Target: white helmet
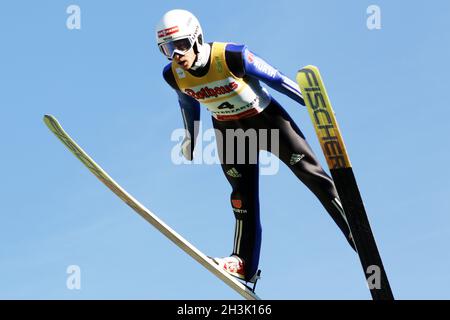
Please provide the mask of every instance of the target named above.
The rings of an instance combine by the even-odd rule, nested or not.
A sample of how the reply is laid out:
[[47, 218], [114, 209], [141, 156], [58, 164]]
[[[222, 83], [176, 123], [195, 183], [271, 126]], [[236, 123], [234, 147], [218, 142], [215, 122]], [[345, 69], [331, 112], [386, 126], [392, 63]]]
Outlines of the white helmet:
[[158, 47], [163, 54], [170, 59], [173, 59], [174, 54], [177, 53], [182, 55], [192, 48], [198, 53], [199, 49], [203, 44], [203, 34], [202, 29], [198, 20], [193, 14], [188, 11], [179, 9], [175, 9], [167, 12], [156, 26], [156, 36]]

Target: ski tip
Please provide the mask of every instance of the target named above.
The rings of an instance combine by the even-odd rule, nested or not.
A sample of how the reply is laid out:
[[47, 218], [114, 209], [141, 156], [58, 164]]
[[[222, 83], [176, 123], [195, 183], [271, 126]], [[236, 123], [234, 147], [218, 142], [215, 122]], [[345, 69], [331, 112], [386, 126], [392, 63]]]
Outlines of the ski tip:
[[55, 133], [55, 129], [59, 127], [59, 131], [63, 130], [57, 119], [53, 116], [48, 114], [45, 114], [43, 118], [43, 120], [45, 124], [49, 129]]
[[300, 72], [304, 70], [308, 70], [319, 71], [318, 67], [313, 65], [309, 65], [305, 66], [298, 70], [298, 72]]
[[58, 123], [57, 119], [52, 115], [48, 114], [45, 114], [43, 118], [44, 123], [47, 125], [48, 125], [52, 123]]

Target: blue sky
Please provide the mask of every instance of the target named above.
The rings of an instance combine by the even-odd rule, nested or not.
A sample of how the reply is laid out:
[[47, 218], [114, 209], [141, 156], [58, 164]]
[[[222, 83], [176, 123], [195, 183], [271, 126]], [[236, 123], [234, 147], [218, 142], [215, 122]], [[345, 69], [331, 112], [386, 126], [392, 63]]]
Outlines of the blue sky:
[[[233, 244], [234, 218], [229, 203], [230, 188], [218, 165], [174, 165], [169, 155], [175, 143], [169, 139], [173, 130], [183, 125], [175, 95], [160, 74], [166, 61], [155, 45], [154, 25], [166, 10], [184, 8], [196, 14], [203, 26], [206, 41], [227, 41], [245, 44], [294, 80], [297, 69], [312, 63], [320, 68], [339, 122], [394, 294], [400, 299], [450, 299], [450, 257], [447, 250], [450, 242], [450, 184], [446, 161], [450, 157], [448, 111], [450, 3], [436, 0], [430, 6], [401, 1], [364, 1], [343, 3], [334, 1], [231, 1], [180, 1], [10, 1], [2, 5], [0, 24], [1, 49], [0, 100], [3, 121], [0, 127], [2, 182], [0, 189], [0, 299], [240, 299], [238, 295], [165, 238], [111, 193], [64, 148], [42, 123], [43, 114], [53, 114], [88, 153], [127, 190], [202, 251], [213, 256], [229, 255]], [[358, 260], [318, 201], [283, 164], [276, 175], [261, 177], [260, 188], [263, 241], [261, 256], [262, 281], [258, 284], [258, 294], [265, 299], [370, 299]], [[274, 93], [303, 131], [324, 165], [324, 160], [306, 109], [287, 98]], [[66, 8], [72, 3], [81, 7], [81, 30], [66, 29]], [[367, 7], [373, 3], [381, 8], [381, 30], [366, 29]], [[67, 290], [67, 266], [78, 265], [81, 269], [81, 290]], [[203, 108], [201, 116], [205, 129], [212, 127], [209, 112]]]

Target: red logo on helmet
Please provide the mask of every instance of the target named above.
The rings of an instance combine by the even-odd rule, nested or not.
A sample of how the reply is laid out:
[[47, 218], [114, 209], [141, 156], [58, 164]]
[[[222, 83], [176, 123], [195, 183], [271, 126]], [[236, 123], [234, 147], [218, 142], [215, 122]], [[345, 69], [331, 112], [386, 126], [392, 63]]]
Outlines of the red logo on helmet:
[[240, 209], [242, 206], [242, 201], [240, 200], [234, 199], [230, 200], [232, 201], [232, 204], [234, 208]]
[[168, 36], [180, 31], [178, 26], [175, 26], [173, 27], [158, 31], [158, 37], [160, 38]]

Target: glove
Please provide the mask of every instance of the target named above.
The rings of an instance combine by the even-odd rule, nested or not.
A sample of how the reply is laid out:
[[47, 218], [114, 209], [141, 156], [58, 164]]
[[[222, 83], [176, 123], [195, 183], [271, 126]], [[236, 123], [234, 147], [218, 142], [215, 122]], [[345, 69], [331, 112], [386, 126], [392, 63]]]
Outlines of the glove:
[[192, 161], [193, 155], [192, 149], [191, 144], [192, 146], [191, 139], [187, 137], [186, 137], [181, 144], [181, 152], [182, 154], [187, 160]]

